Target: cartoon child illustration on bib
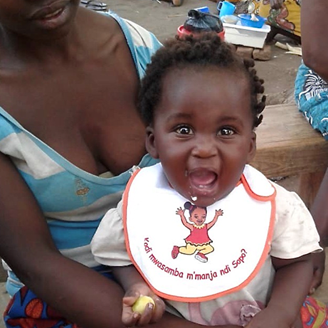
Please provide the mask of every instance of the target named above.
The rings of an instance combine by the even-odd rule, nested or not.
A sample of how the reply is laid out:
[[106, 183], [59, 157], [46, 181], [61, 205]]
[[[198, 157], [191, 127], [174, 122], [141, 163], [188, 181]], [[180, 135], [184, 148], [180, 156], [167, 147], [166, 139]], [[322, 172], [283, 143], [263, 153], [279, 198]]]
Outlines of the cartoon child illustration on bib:
[[174, 246], [171, 253], [173, 259], [177, 258], [179, 253], [187, 255], [192, 255], [197, 251], [195, 258], [201, 262], [205, 264], [208, 260], [206, 255], [214, 251], [212, 244], [211, 246], [212, 241], [208, 234], [208, 230], [214, 226], [218, 219], [218, 217], [223, 215], [223, 209], [215, 210], [215, 215], [212, 221], [208, 223], [205, 223], [207, 215], [207, 208], [194, 205], [189, 202], [184, 203], [184, 208], [189, 211], [189, 220], [193, 223], [189, 223], [186, 218], [184, 213], [185, 211], [181, 207], [177, 209], [176, 214], [180, 216], [183, 225], [190, 230], [189, 236], [185, 239], [186, 245], [181, 247], [177, 246]]

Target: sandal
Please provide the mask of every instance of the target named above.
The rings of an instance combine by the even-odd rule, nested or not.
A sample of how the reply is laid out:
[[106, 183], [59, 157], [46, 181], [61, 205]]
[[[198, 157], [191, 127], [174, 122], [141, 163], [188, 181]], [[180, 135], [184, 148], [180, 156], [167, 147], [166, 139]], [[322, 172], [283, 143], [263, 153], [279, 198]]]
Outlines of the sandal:
[[172, 7], [178, 7], [182, 5], [183, 4], [183, 0], [163, 0], [161, 1], [168, 2], [170, 3]]
[[171, 3], [172, 6], [175, 7], [181, 6], [183, 4], [183, 0], [172, 0]]
[[83, 7], [88, 8], [95, 11], [108, 11], [107, 4], [99, 1], [93, 0], [81, 0], [80, 5], [85, 6]]

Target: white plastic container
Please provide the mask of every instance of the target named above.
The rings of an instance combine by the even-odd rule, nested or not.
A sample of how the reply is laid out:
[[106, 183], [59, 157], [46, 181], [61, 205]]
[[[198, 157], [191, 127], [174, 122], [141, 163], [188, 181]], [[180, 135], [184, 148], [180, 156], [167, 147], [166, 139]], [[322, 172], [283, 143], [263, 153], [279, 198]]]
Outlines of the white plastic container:
[[233, 24], [223, 23], [224, 28], [225, 32], [225, 41], [236, 45], [240, 45], [257, 48], [263, 48], [266, 37], [270, 30], [271, 29], [269, 25], [264, 24], [262, 28], [254, 28], [240, 25], [240, 22], [237, 22], [237, 24]]

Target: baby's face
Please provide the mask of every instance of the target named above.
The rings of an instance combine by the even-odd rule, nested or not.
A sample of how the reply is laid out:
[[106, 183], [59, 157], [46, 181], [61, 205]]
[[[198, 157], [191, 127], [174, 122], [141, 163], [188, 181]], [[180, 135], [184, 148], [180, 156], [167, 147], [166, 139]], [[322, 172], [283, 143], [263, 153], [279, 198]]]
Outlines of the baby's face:
[[197, 206], [208, 206], [230, 193], [239, 180], [245, 165], [253, 158], [255, 151], [255, 134], [252, 128], [253, 120], [250, 105], [250, 88], [246, 78], [229, 70], [214, 68], [188, 69], [170, 71], [164, 79], [161, 99], [155, 113], [153, 126], [148, 131], [147, 149], [153, 157], [159, 158], [168, 180], [174, 189]]

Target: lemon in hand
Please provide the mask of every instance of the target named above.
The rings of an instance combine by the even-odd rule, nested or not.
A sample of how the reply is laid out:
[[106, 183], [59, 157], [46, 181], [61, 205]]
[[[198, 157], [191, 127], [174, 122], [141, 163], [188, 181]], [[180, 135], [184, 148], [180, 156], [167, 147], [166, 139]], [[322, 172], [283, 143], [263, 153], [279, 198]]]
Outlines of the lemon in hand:
[[133, 305], [132, 308], [133, 312], [135, 312], [141, 314], [143, 313], [148, 303], [152, 303], [155, 307], [155, 303], [154, 301], [151, 297], [147, 296], [140, 296]]

